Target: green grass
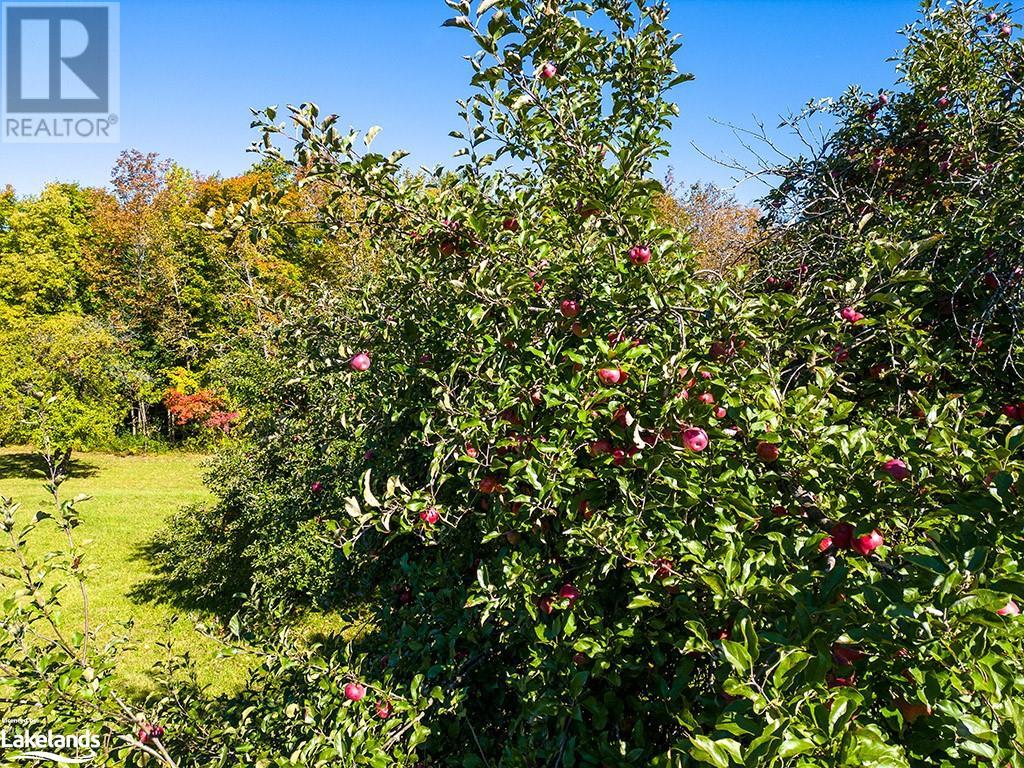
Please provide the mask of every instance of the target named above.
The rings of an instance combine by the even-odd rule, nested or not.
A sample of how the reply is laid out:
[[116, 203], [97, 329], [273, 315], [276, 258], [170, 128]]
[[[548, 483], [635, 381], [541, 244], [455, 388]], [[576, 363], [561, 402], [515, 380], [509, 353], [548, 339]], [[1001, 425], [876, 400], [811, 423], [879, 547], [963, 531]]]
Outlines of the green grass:
[[[125, 684], [142, 689], [149, 686], [148, 670], [161, 653], [155, 643], [171, 641], [176, 651], [189, 654], [199, 664], [201, 680], [220, 692], [233, 689], [244, 683], [245, 669], [241, 659], [216, 659], [217, 644], [194, 631], [194, 617], [182, 616], [171, 628], [166, 624], [181, 612], [168, 605], [149, 601], [137, 588], [153, 576], [140, 552], [168, 517], [181, 507], [210, 498], [202, 483], [202, 456], [174, 452], [155, 455], [123, 456], [95, 453], [77, 455], [71, 477], [60, 490], [64, 499], [85, 493], [93, 498], [78, 506], [83, 523], [76, 531], [76, 541], [86, 549], [86, 565], [91, 567], [88, 584], [91, 623], [102, 639], [130, 619], [135, 623], [129, 635], [135, 647], [125, 652], [119, 671]], [[53, 509], [45, 489], [40, 466], [29, 448], [0, 448], [0, 494], [21, 503], [23, 520], [38, 509]], [[44, 522], [31, 539], [30, 551], [37, 556], [61, 547], [63, 539], [51, 521]], [[65, 621], [70, 627], [81, 626], [81, 604], [73, 590], [66, 590]]]

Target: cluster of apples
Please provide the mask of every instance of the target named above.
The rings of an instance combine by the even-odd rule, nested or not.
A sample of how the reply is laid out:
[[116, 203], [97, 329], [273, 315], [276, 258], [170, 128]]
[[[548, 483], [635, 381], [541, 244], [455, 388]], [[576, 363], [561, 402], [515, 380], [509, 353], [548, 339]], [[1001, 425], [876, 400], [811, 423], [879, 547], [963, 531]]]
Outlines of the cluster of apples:
[[[350, 682], [344, 686], [344, 694], [346, 699], [355, 703], [362, 701], [366, 695], [366, 687], [362, 684], [354, 682]], [[390, 702], [382, 700], [375, 703], [375, 713], [381, 719], [389, 719], [393, 713], [393, 708]]]
[[996, 12], [990, 12], [985, 16], [985, 21], [990, 25], [994, 25], [999, 24], [999, 28], [996, 35], [1001, 39], [1009, 39], [1012, 35], [1012, 26], [1007, 22]]
[[567, 582], [561, 586], [556, 594], [542, 596], [537, 602], [538, 609], [546, 615], [550, 615], [554, 610], [556, 606], [560, 603], [565, 607], [572, 607], [581, 595], [580, 591], [572, 584]]
[[834, 549], [841, 550], [853, 550], [866, 557], [879, 548], [884, 544], [884, 537], [877, 530], [873, 530], [869, 533], [854, 537], [855, 529], [852, 524], [845, 522], [838, 522], [831, 528], [830, 535], [825, 537], [819, 544], [819, 551], [824, 552]]

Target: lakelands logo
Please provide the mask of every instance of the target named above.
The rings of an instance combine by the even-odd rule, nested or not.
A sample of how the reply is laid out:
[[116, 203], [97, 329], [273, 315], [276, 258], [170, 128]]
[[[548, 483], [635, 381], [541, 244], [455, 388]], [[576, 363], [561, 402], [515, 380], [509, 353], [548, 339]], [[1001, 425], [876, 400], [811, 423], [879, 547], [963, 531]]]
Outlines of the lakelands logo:
[[70, 735], [58, 734], [48, 731], [44, 734], [31, 732], [24, 722], [19, 729], [13, 721], [6, 721], [0, 729], [0, 756], [12, 761], [37, 762], [50, 762], [62, 765], [84, 765], [94, 760], [101, 743], [99, 736], [87, 730], [81, 733]]
[[16, 143], [90, 143], [119, 141], [119, 68], [119, 3], [64, 3], [4, 2], [2, 7], [3, 87], [2, 141]]

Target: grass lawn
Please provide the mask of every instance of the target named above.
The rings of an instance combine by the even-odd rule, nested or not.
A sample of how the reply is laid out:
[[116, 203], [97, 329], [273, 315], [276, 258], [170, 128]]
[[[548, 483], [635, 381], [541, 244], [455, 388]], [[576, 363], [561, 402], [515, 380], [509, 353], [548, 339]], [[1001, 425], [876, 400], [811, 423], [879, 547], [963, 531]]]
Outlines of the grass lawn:
[[[230, 690], [244, 683], [245, 669], [241, 659], [216, 659], [217, 644], [195, 632], [189, 616], [182, 616], [171, 628], [166, 625], [176, 616], [176, 610], [164, 604], [150, 602], [132, 591], [153, 574], [139, 552], [168, 516], [182, 506], [208, 499], [201, 477], [202, 456], [180, 453], [128, 456], [91, 453], [76, 455], [72, 476], [61, 489], [64, 499], [83, 493], [94, 497], [78, 506], [83, 522], [76, 532], [77, 542], [86, 548], [86, 564], [92, 566], [89, 582], [90, 618], [102, 637], [110, 632], [113, 625], [131, 620], [135, 623], [129, 635], [136, 647], [126, 652], [121, 670], [126, 685], [141, 688], [148, 687], [148, 670], [160, 652], [155, 643], [170, 640], [179, 652], [188, 652], [201, 668], [201, 678], [216, 690]], [[23, 519], [36, 510], [53, 508], [43, 486], [42, 466], [28, 448], [0, 447], [0, 496], [12, 497], [21, 504]], [[38, 555], [60, 546], [63, 538], [49, 520], [39, 527], [32, 541], [32, 552]], [[81, 606], [75, 589], [65, 592], [65, 622], [70, 626], [81, 625]]]

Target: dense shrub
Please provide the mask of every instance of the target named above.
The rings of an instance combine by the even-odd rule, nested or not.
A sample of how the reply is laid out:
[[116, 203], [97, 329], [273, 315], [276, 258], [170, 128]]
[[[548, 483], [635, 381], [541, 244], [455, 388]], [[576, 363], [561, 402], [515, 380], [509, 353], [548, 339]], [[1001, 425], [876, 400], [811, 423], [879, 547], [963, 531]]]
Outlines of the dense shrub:
[[[477, 95], [464, 104], [468, 161], [455, 172], [409, 177], [394, 156], [374, 155], [311, 104], [290, 111], [294, 133], [269, 109], [258, 117], [270, 158], [304, 169], [307, 184], [322, 188], [320, 218], [325, 231], [365, 230], [388, 263], [351, 299], [324, 297], [297, 311], [282, 330], [289, 378], [269, 394], [274, 406], [252, 417], [252, 448], [219, 489], [222, 501], [201, 517], [231, 551], [225, 573], [243, 573], [261, 601], [302, 599], [363, 606], [367, 629], [338, 659], [390, 701], [424, 685], [437, 686], [422, 753], [441, 765], [1021, 765], [1021, 632], [1014, 601], [1024, 599], [1021, 575], [1020, 434], [1016, 401], [968, 376], [965, 359], [931, 320], [944, 283], [918, 267], [936, 251], [936, 238], [847, 237], [857, 258], [816, 263], [814, 280], [799, 289], [756, 292], [694, 279], [695, 262], [678, 230], [658, 225], [650, 163], [666, 151], [661, 135], [675, 111], [664, 95], [678, 81], [662, 3], [484, 3], [480, 20], [452, 0], [482, 50], [472, 61]], [[250, 206], [256, 230], [273, 222], [274, 199]], [[857, 234], [859, 213], [834, 210], [835, 228]], [[295, 578], [281, 568], [304, 541], [311, 546]], [[354, 218], [339, 201], [353, 194], [372, 202]], [[168, 558], [203, 568], [169, 538]], [[346, 559], [314, 550], [328, 539]]]

